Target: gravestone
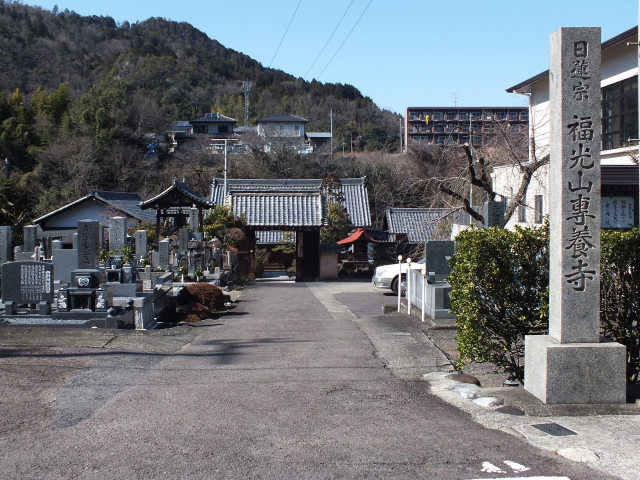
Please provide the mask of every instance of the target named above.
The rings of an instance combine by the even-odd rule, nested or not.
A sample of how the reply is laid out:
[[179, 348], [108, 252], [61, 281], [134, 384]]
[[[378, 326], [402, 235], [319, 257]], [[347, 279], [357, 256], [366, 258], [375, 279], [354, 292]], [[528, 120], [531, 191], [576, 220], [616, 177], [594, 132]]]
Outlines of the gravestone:
[[169, 259], [170, 249], [170, 238], [165, 238], [159, 242], [158, 253], [158, 266], [166, 267], [169, 266], [170, 258]]
[[601, 225], [600, 172], [601, 100], [600, 59], [601, 53], [600, 28], [560, 28], [551, 34], [550, 103], [551, 154], [549, 178], [550, 212], [549, 335], [528, 335], [525, 339], [525, 389], [547, 404], [625, 403], [626, 399], [626, 348], [618, 343], [600, 343], [600, 229]]
[[2, 296], [3, 302], [13, 302], [16, 304], [33, 304], [41, 302], [51, 302], [53, 299], [53, 266], [50, 262], [28, 261], [16, 261], [7, 263], [1, 265], [2, 271], [3, 283]]
[[425, 243], [426, 266], [429, 273], [434, 272], [434, 281], [439, 282], [443, 281], [450, 274], [451, 270], [448, 261], [449, 258], [454, 254], [455, 242], [443, 240], [439, 241], [429, 241]]
[[10, 226], [0, 226], [0, 264], [5, 263], [12, 260], [13, 257], [11, 248], [12, 244], [12, 234]]
[[109, 248], [115, 252], [120, 252], [126, 244], [127, 225], [127, 221], [126, 217], [112, 217], [109, 221]]
[[189, 234], [189, 230], [184, 228], [180, 228], [179, 231], [178, 239], [179, 247], [178, 245], [179, 252], [187, 252], [188, 250]]
[[505, 202], [501, 201], [489, 201], [484, 203], [484, 223], [485, 227], [494, 227], [503, 228], [505, 223], [505, 215], [506, 207]]
[[37, 245], [37, 226], [33, 225], [23, 226], [23, 250], [25, 253], [29, 253], [33, 254], [34, 250]]
[[147, 246], [148, 234], [148, 230], [137, 230], [135, 238], [135, 253], [136, 259], [146, 258], [148, 254]]
[[78, 251], [75, 249], [67, 249], [57, 248], [52, 250], [52, 261], [54, 268], [54, 282], [69, 284], [71, 281], [71, 272], [78, 269]]
[[189, 213], [189, 225], [191, 232], [196, 232], [200, 230], [199, 225], [199, 212], [197, 208], [190, 208]]
[[78, 222], [78, 245], [77, 252], [78, 254], [77, 269], [94, 269], [97, 267], [99, 258], [99, 233], [100, 225], [98, 221], [88, 220], [82, 220]]
[[[78, 234], [76, 233], [75, 232], [72, 236], [72, 247], [73, 249], [77, 249], [78, 241]], [[101, 248], [103, 244], [102, 239], [100, 236], [99, 243], [100, 248]]]

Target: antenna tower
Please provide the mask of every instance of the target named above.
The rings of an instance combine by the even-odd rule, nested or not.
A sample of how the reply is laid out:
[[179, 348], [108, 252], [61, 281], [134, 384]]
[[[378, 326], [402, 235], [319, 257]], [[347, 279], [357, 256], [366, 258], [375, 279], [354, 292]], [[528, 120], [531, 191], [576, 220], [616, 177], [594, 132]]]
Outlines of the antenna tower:
[[244, 104], [244, 125], [248, 127], [249, 111], [249, 104], [250, 106], [249, 98], [249, 94], [252, 87], [252, 82], [247, 80], [243, 82]]

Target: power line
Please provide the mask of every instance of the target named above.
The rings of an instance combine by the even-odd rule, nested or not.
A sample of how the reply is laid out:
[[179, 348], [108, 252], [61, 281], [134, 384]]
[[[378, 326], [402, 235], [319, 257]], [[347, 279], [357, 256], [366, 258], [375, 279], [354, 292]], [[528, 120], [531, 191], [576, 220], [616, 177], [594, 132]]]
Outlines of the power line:
[[336, 51], [324, 68], [318, 76], [319, 79], [324, 72], [331, 63], [348, 39], [357, 26], [367, 10], [373, 1], [374, 0], [370, 0], [369, 2], [356, 22], [345, 38]]
[[295, 16], [300, 5], [302, 0], [299, 0], [297, 5], [285, 30], [278, 46], [273, 56], [269, 65], [269, 69], [270, 68], [280, 48], [289, 29]]
[[302, 78], [306, 78], [309, 73], [316, 63], [319, 58], [320, 57], [331, 40], [344, 19], [347, 13], [353, 4], [355, 0], [351, 0], [350, 4], [349, 4], [341, 18], [335, 27], [333, 31], [327, 40], [312, 64]]

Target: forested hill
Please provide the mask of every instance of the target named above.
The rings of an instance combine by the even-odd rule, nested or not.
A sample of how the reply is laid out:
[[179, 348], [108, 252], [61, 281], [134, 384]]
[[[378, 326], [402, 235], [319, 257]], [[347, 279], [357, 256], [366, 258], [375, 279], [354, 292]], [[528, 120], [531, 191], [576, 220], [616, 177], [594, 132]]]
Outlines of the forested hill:
[[[164, 133], [172, 121], [193, 119], [207, 112], [218, 112], [236, 119], [241, 126], [244, 119], [243, 80], [253, 82], [250, 98], [250, 125], [259, 117], [274, 113], [289, 113], [309, 119], [308, 131], [328, 131], [332, 109], [335, 145], [353, 139], [354, 150], [398, 150], [398, 115], [380, 109], [351, 85], [307, 82], [278, 70], [269, 69], [247, 56], [227, 48], [188, 24], [152, 18], [140, 23], [119, 25], [110, 17], [85, 17], [69, 11], [49, 11], [15, 2], [0, 0], [0, 156], [6, 172], [0, 172], [0, 224], [19, 225], [94, 190], [136, 191], [143, 195], [155, 193], [174, 177], [187, 176], [205, 195], [207, 182], [218, 173], [215, 159], [191, 157], [160, 150], [152, 156], [145, 155], [150, 133]], [[302, 159], [273, 159], [264, 155], [253, 158], [263, 169], [245, 167], [245, 171], [258, 175], [287, 176], [295, 173], [285, 169], [292, 165], [301, 165]], [[311, 172], [302, 165], [298, 172]]]
[[398, 123], [397, 116], [377, 108], [370, 98], [365, 97], [352, 85], [326, 84], [315, 81], [307, 82], [278, 70], [265, 68], [258, 62], [245, 55], [225, 47], [188, 24], [152, 18], [140, 23], [118, 25], [111, 17], [81, 16], [68, 10], [51, 12], [38, 8], [0, 0], [0, 67], [3, 73], [0, 77], [0, 90], [8, 94], [17, 88], [26, 99], [39, 87], [50, 92], [66, 81], [72, 101], [78, 101], [89, 92], [98, 93], [114, 83], [126, 90], [127, 99], [152, 100], [154, 111], [142, 127], [159, 129], [178, 119], [186, 120], [211, 111], [217, 111], [237, 119], [240, 126], [244, 117], [243, 80], [252, 81], [250, 122], [271, 113], [291, 113], [308, 119], [312, 131], [327, 131], [329, 127], [329, 110], [334, 109], [334, 129], [336, 139], [346, 133], [363, 136], [363, 140], [372, 149], [395, 145]]

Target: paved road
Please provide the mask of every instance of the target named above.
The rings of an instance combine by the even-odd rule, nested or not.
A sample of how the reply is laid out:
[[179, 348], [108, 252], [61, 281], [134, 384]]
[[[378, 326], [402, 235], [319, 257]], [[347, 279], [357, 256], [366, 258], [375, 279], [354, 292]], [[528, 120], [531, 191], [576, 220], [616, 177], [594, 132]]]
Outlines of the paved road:
[[[140, 348], [154, 339], [167, 346], [171, 342], [158, 334], [94, 339], [70, 348], [60, 341], [52, 349], [34, 350], [30, 347], [4, 349], [0, 364], [11, 409], [19, 409], [20, 392], [32, 391], [33, 415], [0, 423], [0, 478], [244, 478], [289, 479], [318, 478], [399, 478], [414, 479], [537, 478], [604, 479], [611, 478], [535, 448], [501, 432], [480, 427], [469, 416], [429, 394], [426, 382], [415, 380], [418, 370], [448, 368], [437, 358], [419, 360], [419, 345], [375, 314], [374, 296], [349, 295], [349, 283], [336, 295], [335, 284], [264, 283], [248, 286], [233, 314], [190, 330], [182, 348]], [[387, 365], [403, 344], [415, 353], [392, 365]], [[38, 388], [32, 386], [39, 373], [49, 379]], [[0, 414], [7, 413], [7, 402], [0, 403]], [[378, 294], [380, 304], [387, 300]]]

